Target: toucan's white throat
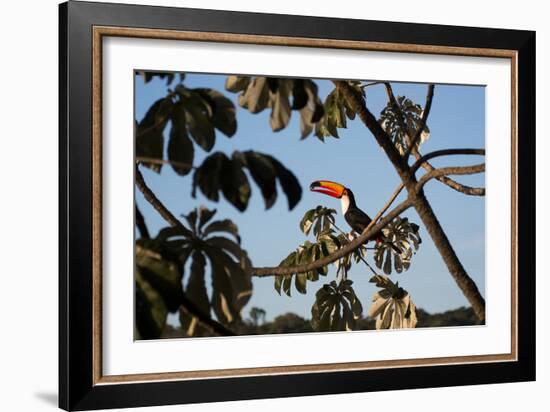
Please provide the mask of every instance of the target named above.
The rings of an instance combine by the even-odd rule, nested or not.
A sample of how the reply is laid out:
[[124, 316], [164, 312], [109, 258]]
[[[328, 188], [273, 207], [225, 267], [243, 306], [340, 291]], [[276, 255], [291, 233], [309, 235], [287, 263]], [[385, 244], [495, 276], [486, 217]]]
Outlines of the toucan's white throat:
[[349, 208], [350, 203], [350, 199], [348, 195], [346, 194], [344, 194], [341, 198], [341, 202], [342, 214], [345, 215]]

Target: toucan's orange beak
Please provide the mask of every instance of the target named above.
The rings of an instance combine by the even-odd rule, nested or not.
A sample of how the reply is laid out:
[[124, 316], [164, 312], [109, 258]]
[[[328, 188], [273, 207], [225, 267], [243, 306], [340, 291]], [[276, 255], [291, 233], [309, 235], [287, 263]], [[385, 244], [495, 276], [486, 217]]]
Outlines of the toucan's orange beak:
[[341, 198], [344, 193], [346, 189], [345, 186], [335, 182], [330, 181], [318, 180], [320, 181], [315, 181], [311, 183], [310, 188], [311, 191], [320, 193], [328, 195], [337, 198]]

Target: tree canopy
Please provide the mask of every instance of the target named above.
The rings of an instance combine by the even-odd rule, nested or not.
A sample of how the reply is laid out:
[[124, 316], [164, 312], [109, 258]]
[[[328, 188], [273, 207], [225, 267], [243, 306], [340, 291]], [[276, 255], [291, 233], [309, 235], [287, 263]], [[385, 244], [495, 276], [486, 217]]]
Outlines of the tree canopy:
[[[457, 285], [470, 303], [479, 321], [484, 322], [484, 299], [460, 262], [423, 191], [423, 186], [433, 178], [466, 195], [484, 195], [484, 188], [472, 188], [459, 183], [448, 176], [484, 172], [484, 165], [435, 168], [428, 161], [436, 157], [451, 155], [484, 155], [484, 149], [453, 149], [421, 155], [420, 147], [431, 135], [427, 124], [435, 87], [428, 84], [424, 107], [405, 96], [394, 96], [391, 83], [381, 83], [387, 92], [388, 103], [377, 119], [368, 109], [367, 88], [373, 84], [359, 81], [333, 81], [333, 89], [323, 101], [314, 80], [269, 77], [227, 76], [224, 90], [186, 87], [184, 74], [139, 72], [146, 83], [155, 77], [165, 80], [168, 87], [166, 96], [153, 102], [142, 119], [136, 119], [136, 186], [168, 224], [155, 237], [151, 237], [145, 220], [136, 205], [136, 224], [139, 234], [136, 240], [136, 337], [143, 339], [158, 338], [164, 333], [169, 312], [179, 314], [181, 329], [186, 336], [231, 335], [239, 333], [243, 320], [242, 310], [253, 293], [253, 278], [273, 277], [275, 292], [289, 296], [294, 292], [304, 294], [309, 286], [317, 289], [311, 310], [311, 329], [318, 331], [354, 330], [365, 316], [372, 318], [376, 329], [416, 327], [418, 320], [416, 306], [408, 292], [391, 279], [391, 275], [409, 270], [422, 244], [421, 236], [430, 236]], [[217, 138], [238, 139], [239, 109], [255, 114], [269, 110], [269, 127], [274, 133], [288, 126], [293, 111], [300, 119], [300, 140], [313, 136], [322, 141], [331, 138], [337, 139], [351, 121], [360, 121], [375, 139], [402, 182], [362, 233], [349, 234], [335, 224], [335, 210], [320, 205], [307, 211], [297, 224], [306, 239], [273, 267], [257, 268], [242, 247], [239, 230], [235, 222], [217, 215], [217, 211], [198, 205], [180, 219], [171, 212], [148, 186], [140, 170], [145, 167], [157, 173], [169, 166], [181, 177], [190, 176], [189, 195], [195, 199], [198, 190], [212, 202], [226, 202], [245, 214], [252, 194], [251, 184], [258, 187], [266, 209], [273, 207], [281, 190], [290, 211], [300, 202], [303, 192], [302, 184], [296, 174], [271, 154], [250, 150], [227, 153], [214, 150]], [[356, 291], [348, 273], [352, 265], [361, 265], [379, 290], [370, 299]], [[419, 224], [399, 215], [410, 207], [415, 208], [428, 233], [421, 233]], [[371, 246], [373, 261], [369, 264], [366, 241], [381, 232], [386, 240]], [[251, 318], [257, 327], [265, 319], [265, 310], [256, 307]], [[209, 154], [198, 165], [194, 159], [198, 148]], [[399, 193], [407, 192], [406, 200], [391, 208]], [[227, 97], [227, 93], [238, 94], [238, 107]], [[427, 172], [417, 180], [416, 174], [421, 167]]]

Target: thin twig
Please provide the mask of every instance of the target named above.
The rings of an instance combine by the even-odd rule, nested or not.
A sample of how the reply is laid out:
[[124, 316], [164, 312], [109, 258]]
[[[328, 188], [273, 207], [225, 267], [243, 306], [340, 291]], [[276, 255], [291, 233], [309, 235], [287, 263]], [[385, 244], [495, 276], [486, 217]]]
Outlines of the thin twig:
[[410, 143], [407, 147], [403, 155], [403, 156], [407, 160], [411, 152], [417, 145], [421, 138], [422, 132], [424, 131], [431, 108], [434, 92], [434, 84], [429, 84], [426, 99], [426, 101], [420, 121], [420, 125]]
[[[363, 263], [376, 275], [378, 275], [366, 260], [361, 254], [360, 252], [359, 252], [358, 256]], [[330, 222], [331, 225], [335, 228], [342, 234], [346, 237], [345, 238], [346, 244], [350, 242], [350, 241], [347, 237], [347, 233], [346, 233], [335, 224], [336, 223]]]
[[461, 166], [441, 168], [435, 169], [427, 173], [420, 178], [418, 182], [416, 187], [416, 191], [419, 192], [422, 188], [429, 180], [443, 176], [452, 175], [468, 175], [473, 174], [480, 173], [485, 171], [485, 164], [476, 164], [478, 165], [466, 166]]
[[146, 184], [142, 174], [138, 167], [136, 166], [135, 180], [137, 188], [141, 191], [145, 198], [170, 225], [180, 228], [189, 236], [192, 237], [193, 236], [192, 232], [183, 225], [164, 205], [156, 196], [152, 191]]
[[136, 225], [142, 238], [150, 238], [150, 234], [146, 224], [143, 216], [136, 204], [135, 209], [135, 219]]
[[182, 309], [188, 314], [198, 320], [196, 321], [210, 331], [221, 336], [234, 336], [238, 334], [227, 328], [220, 323], [211, 318], [208, 314], [205, 313], [197, 306], [184, 294], [182, 296], [182, 303], [179, 307]]
[[424, 163], [433, 158], [438, 157], [452, 155], [485, 155], [485, 149], [461, 148], [454, 149], [446, 149], [434, 151], [426, 154], [422, 156], [411, 166], [410, 171], [411, 173], [415, 173]]
[[364, 88], [373, 86], [382, 84], [385, 82], [379, 81], [375, 81], [373, 82], [367, 83], [360, 86], [360, 87], [364, 89]]
[[177, 161], [172, 160], [155, 158], [151, 157], [140, 156], [136, 156], [136, 162], [155, 164], [161, 165], [166, 164], [170, 165], [184, 169], [197, 169], [198, 167], [193, 165]]

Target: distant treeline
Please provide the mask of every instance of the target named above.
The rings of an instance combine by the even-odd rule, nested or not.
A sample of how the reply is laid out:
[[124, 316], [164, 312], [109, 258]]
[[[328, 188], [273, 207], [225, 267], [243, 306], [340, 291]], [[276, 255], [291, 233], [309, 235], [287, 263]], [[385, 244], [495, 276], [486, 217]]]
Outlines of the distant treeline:
[[[257, 316], [258, 310], [265, 316], [264, 310], [254, 308], [251, 314], [257, 315], [235, 324], [230, 328], [239, 335], [249, 335], [272, 334], [294, 333], [313, 332], [310, 320], [302, 318], [294, 313], [288, 313], [278, 316], [272, 321], [262, 321], [262, 317]], [[462, 307], [457, 309], [451, 310], [441, 313], [431, 314], [422, 309], [417, 308], [417, 317], [418, 319], [417, 328], [424, 327], [469, 326], [478, 324], [477, 319], [471, 307]], [[186, 337], [185, 332], [181, 328], [167, 325], [161, 338], [173, 338]], [[366, 330], [375, 329], [375, 321], [371, 318], [366, 317], [357, 321], [356, 326], [356, 330]], [[201, 336], [211, 336], [206, 333]]]

